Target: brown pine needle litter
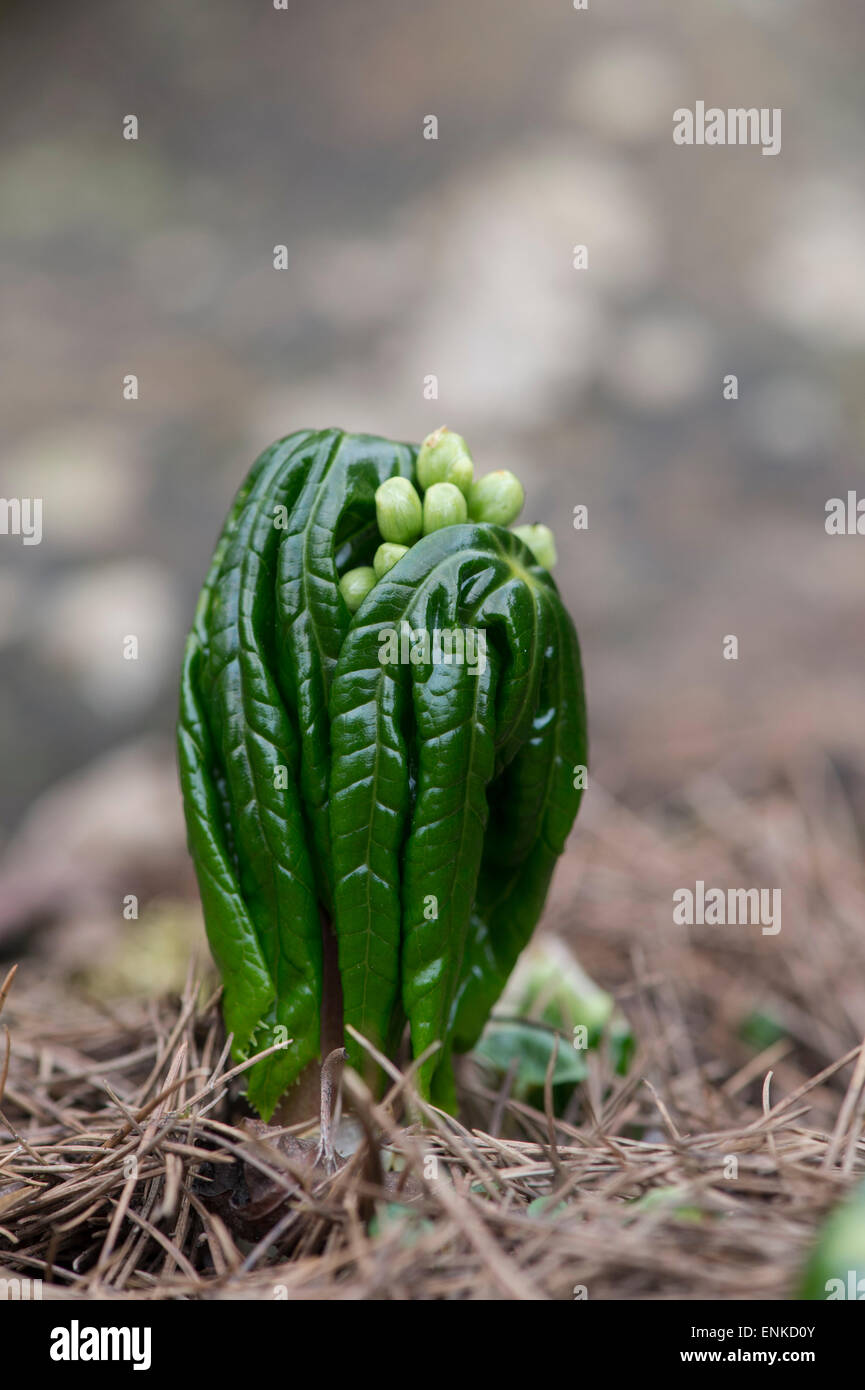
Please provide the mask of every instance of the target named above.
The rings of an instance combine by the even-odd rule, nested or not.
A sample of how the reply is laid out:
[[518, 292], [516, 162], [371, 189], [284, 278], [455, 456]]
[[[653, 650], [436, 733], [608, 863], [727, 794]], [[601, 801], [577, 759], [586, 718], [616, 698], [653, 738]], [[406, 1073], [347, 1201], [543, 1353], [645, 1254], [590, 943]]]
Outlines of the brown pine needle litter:
[[[532, 1106], [513, 1097], [513, 1076], [492, 1076], [468, 1058], [461, 1069], [461, 1121], [418, 1103], [408, 1076], [386, 1062], [386, 1090], [378, 1101], [351, 1070], [341, 1077], [341, 1106], [352, 1119], [336, 1132], [337, 1159], [309, 1128], [265, 1126], [250, 1117], [242, 1096], [243, 1072], [229, 1061], [214, 988], [190, 978], [179, 1000], [87, 1000], [23, 960], [16, 979], [0, 977], [0, 1279], [40, 1279], [43, 1299], [766, 1299], [795, 1297], [803, 1263], [826, 1213], [865, 1171], [865, 889], [858, 818], [829, 768], [817, 767], [752, 792], [720, 779], [702, 780], [678, 803], [636, 817], [594, 787], [581, 830], [562, 868], [545, 925], [572, 943], [589, 973], [614, 995], [639, 1038], [628, 1075], [615, 1075], [605, 1048], [590, 1054], [589, 1074], [560, 1116]], [[716, 886], [777, 886], [783, 889], [783, 930], [775, 937], [754, 926], [683, 927], [672, 924], [672, 892], [699, 879]], [[775, 1033], [754, 1033], [754, 1019], [772, 1021]]]

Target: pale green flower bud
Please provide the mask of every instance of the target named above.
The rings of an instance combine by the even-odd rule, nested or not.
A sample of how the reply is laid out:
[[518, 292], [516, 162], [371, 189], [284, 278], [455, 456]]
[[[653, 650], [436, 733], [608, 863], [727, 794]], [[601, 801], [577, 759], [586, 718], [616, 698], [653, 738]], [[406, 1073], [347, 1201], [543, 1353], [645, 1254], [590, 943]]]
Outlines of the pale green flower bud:
[[373, 561], [373, 568], [377, 579], [381, 579], [403, 556], [408, 553], [409, 547], [391, 543], [384, 543], [377, 548]]
[[520, 514], [524, 501], [524, 493], [522, 485], [513, 473], [507, 470], [497, 470], [485, 475], [471, 486], [468, 497], [468, 511], [470, 520], [481, 523], [491, 523], [507, 527]]
[[554, 536], [550, 528], [542, 524], [526, 524], [513, 528], [513, 533], [518, 536], [533, 554], [538, 564], [550, 571], [557, 562], [557, 557]]
[[417, 474], [419, 485], [425, 490], [437, 483], [450, 482], [466, 495], [473, 480], [473, 465], [471, 455], [463, 438], [443, 426], [426, 437], [420, 447], [417, 460]]
[[365, 598], [375, 585], [377, 581], [374, 569], [369, 566], [361, 566], [347, 571], [341, 578], [339, 582], [339, 590], [350, 612], [355, 613]]
[[448, 482], [456, 486], [466, 497], [473, 482], [473, 463], [468, 454], [463, 454], [449, 463], [444, 481]]
[[423, 505], [423, 527], [425, 535], [448, 526], [465, 522], [467, 518], [467, 507], [465, 498], [460, 490], [452, 483], [440, 482], [431, 485], [425, 495]]
[[378, 529], [384, 541], [409, 546], [421, 536], [423, 523], [421, 500], [413, 485], [408, 479], [396, 476], [388, 479], [376, 490], [375, 498]]

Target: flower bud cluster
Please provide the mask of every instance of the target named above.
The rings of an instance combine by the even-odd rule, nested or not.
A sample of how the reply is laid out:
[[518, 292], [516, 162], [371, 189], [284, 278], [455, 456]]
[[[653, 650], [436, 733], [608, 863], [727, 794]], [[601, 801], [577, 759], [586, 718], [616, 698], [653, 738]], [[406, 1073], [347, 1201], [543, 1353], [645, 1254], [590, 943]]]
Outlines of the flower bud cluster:
[[[518, 516], [524, 504], [524, 490], [518, 478], [508, 470], [495, 470], [475, 480], [473, 460], [464, 438], [442, 426], [423, 440], [416, 461], [416, 486], [409, 479], [397, 476], [388, 479], [377, 488], [375, 498], [377, 526], [381, 539], [370, 566], [359, 566], [348, 571], [340, 578], [340, 592], [350, 612], [354, 614], [377, 583], [394, 568], [420, 538], [448, 526], [470, 523], [509, 526]], [[537, 563], [550, 570], [557, 560], [553, 533], [543, 524], [515, 526], [514, 532], [529, 550]]]

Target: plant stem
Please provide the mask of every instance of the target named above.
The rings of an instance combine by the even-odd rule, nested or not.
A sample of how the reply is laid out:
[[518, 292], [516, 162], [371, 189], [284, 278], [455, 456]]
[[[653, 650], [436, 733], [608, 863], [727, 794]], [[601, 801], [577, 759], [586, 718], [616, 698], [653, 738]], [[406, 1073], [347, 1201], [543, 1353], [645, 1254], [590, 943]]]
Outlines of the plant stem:
[[322, 995], [320, 1040], [321, 1056], [324, 1060], [334, 1050], [342, 1048], [344, 1042], [342, 985], [339, 971], [337, 941], [330, 919], [324, 909], [320, 907], [322, 946]]

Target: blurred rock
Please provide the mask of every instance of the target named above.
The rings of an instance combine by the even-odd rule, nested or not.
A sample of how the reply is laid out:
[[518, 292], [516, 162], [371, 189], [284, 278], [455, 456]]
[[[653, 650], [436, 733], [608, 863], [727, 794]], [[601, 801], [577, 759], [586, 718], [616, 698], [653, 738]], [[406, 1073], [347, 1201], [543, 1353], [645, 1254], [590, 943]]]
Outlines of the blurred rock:
[[[71, 419], [51, 428], [38, 430], [24, 437], [4, 460], [4, 494], [43, 498], [43, 547], [56, 554], [57, 546], [68, 552], [92, 552], [94, 547], [115, 546], [135, 520], [143, 493], [143, 480], [130, 449], [129, 432], [96, 420]], [[120, 373], [116, 383], [119, 396]]]
[[803, 466], [816, 461], [837, 447], [841, 423], [838, 397], [811, 378], [791, 374], [777, 377], [748, 390], [742, 403], [748, 431], [752, 440], [761, 451], [775, 460]]
[[209, 304], [219, 295], [226, 276], [226, 253], [222, 241], [207, 227], [172, 227], [146, 237], [135, 247], [134, 264], [143, 289], [162, 310], [177, 314], [192, 312]]
[[[179, 617], [171, 582], [161, 568], [143, 561], [117, 562], [61, 578], [40, 615], [36, 646], [42, 660], [96, 711], [107, 716], [115, 716], [146, 708], [159, 691], [179, 650]], [[124, 659], [124, 641], [133, 636], [138, 642], [138, 659]]]
[[[438, 372], [449, 415], [466, 429], [494, 424], [500, 434], [513, 427], [526, 427], [552, 409], [560, 395], [578, 396], [592, 380], [607, 327], [605, 299], [619, 300], [646, 289], [657, 271], [660, 248], [652, 209], [631, 172], [614, 164], [550, 146], [525, 151], [486, 167], [415, 208], [416, 236], [426, 239], [424, 301], [394, 336], [395, 358], [418, 394], [425, 373]], [[589, 270], [574, 269], [572, 250], [577, 243], [588, 247]]]
[[865, 341], [865, 260], [861, 251], [865, 240], [865, 196], [844, 179], [821, 176], [799, 182], [790, 195], [780, 200], [774, 229], [751, 278], [754, 298], [767, 314], [808, 341], [817, 339], [826, 348], [861, 348]]
[[62, 929], [71, 922], [114, 923], [119, 932], [123, 924], [123, 897], [134, 893], [142, 905], [155, 895], [191, 887], [191, 870], [185, 848], [185, 833], [173, 749], [164, 740], [150, 739], [113, 751], [41, 796], [4, 849], [0, 865], [0, 944], [54, 924]]
[[627, 38], [613, 42], [579, 63], [566, 90], [563, 103], [564, 111], [611, 141], [633, 144], [656, 144], [660, 135], [666, 135], [670, 129], [672, 113], [680, 103], [678, 99], [684, 75], [674, 58], [643, 41]]
[[25, 612], [25, 596], [27, 588], [22, 575], [20, 579], [9, 570], [0, 571], [0, 648], [16, 640], [26, 632], [27, 628]]
[[612, 396], [629, 408], [651, 412], [666, 412], [678, 410], [701, 394], [720, 395], [721, 383], [720, 373], [713, 374], [714, 338], [707, 325], [696, 318], [670, 313], [657, 313], [640, 317], [624, 325], [619, 339], [606, 360], [604, 375], [606, 386]]

